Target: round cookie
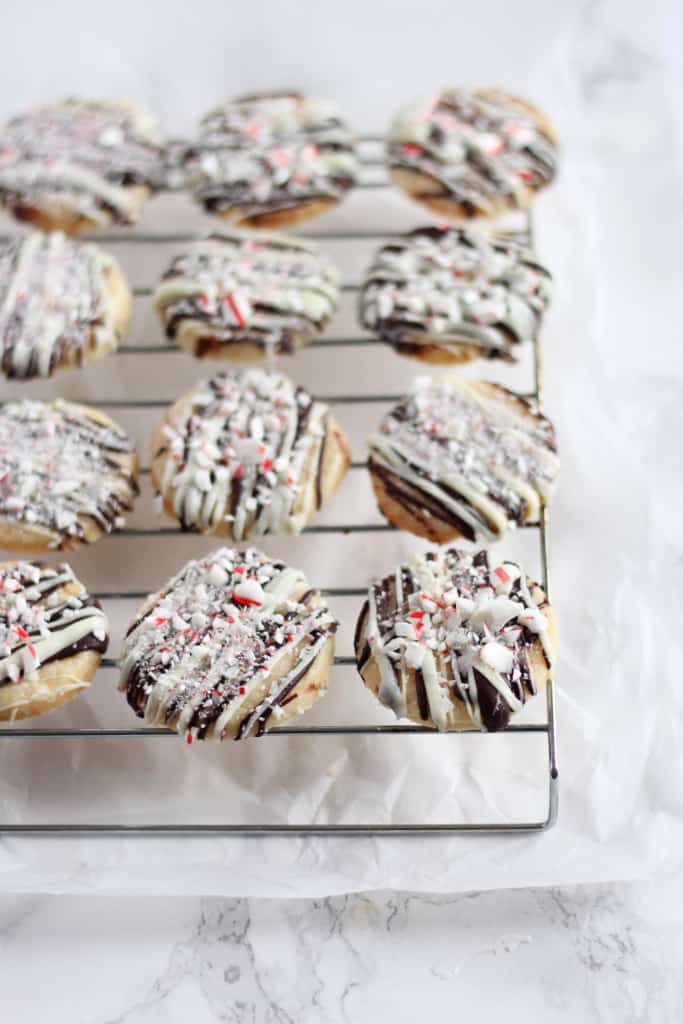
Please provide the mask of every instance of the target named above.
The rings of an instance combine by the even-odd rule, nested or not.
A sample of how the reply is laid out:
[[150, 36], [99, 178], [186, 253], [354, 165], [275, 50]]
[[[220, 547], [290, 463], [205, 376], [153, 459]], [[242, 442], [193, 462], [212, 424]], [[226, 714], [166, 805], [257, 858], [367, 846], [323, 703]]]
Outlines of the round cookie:
[[51, 403], [26, 400], [6, 403], [0, 407], [0, 548], [20, 552], [35, 552], [53, 549], [70, 549], [89, 543], [123, 525], [123, 514], [130, 509], [137, 492], [138, 462], [132, 441], [110, 418], [96, 409], [61, 400]]
[[89, 686], [108, 643], [108, 622], [99, 605], [91, 598], [66, 563], [54, 569], [36, 562], [0, 562], [0, 721], [23, 719], [56, 709]]
[[280, 227], [301, 222], [324, 212], [337, 203], [354, 184], [357, 173], [357, 161], [352, 138], [332, 104], [286, 92], [245, 96], [227, 102], [208, 113], [201, 122], [197, 141], [187, 148], [184, 159], [184, 172], [197, 200], [209, 212], [231, 222], [258, 227]]
[[551, 296], [552, 278], [527, 246], [509, 236], [453, 227], [424, 227], [391, 242], [379, 250], [367, 274], [360, 296], [359, 314], [362, 325], [393, 346], [397, 352], [434, 364], [460, 364], [479, 357], [514, 361], [519, 345], [533, 341]]
[[254, 361], [279, 353], [290, 353], [308, 342], [321, 332], [336, 309], [339, 293], [337, 270], [313, 248], [293, 238], [263, 233], [230, 232], [198, 241], [172, 261], [155, 293], [154, 302], [168, 336], [197, 357], [223, 358], [241, 361]]
[[131, 102], [73, 98], [34, 109], [12, 119], [0, 133], [0, 201], [14, 216], [43, 230], [60, 230], [73, 234], [114, 224], [134, 223], [141, 206], [150, 193], [163, 187], [166, 173], [164, 153], [154, 120], [144, 109]]
[[472, 555], [453, 548], [415, 556], [410, 564], [400, 565], [394, 574], [372, 584], [356, 625], [355, 646], [358, 669], [366, 686], [399, 717], [442, 730], [467, 730], [498, 731], [507, 727], [511, 717], [546, 686], [557, 648], [556, 618], [541, 587], [527, 578], [523, 570], [513, 562], [490, 563], [486, 550]]
[[46, 234], [33, 232], [0, 245], [0, 367], [8, 378], [48, 377], [57, 370], [83, 365], [116, 349], [129, 321], [131, 306], [131, 292], [116, 261], [95, 245], [76, 243], [59, 232]]
[[120, 686], [133, 710], [147, 725], [171, 727], [187, 739], [238, 739], [260, 734], [307, 710], [324, 693], [333, 660], [337, 625], [317, 590], [312, 589], [302, 573], [251, 549], [240, 551], [223, 548], [200, 560], [189, 562], [161, 591], [149, 597], [128, 630], [122, 654]]
[[258, 368], [219, 374], [207, 382], [201, 382], [172, 406], [152, 440], [151, 477], [165, 512], [179, 521], [182, 529], [231, 537], [237, 541], [266, 534], [299, 533], [313, 513], [337, 490], [351, 462], [346, 438], [325, 404], [314, 401], [306, 391], [278, 372]]
[[445, 90], [429, 99], [416, 101], [399, 113], [390, 126], [387, 157], [393, 182], [415, 199], [440, 214], [450, 218], [495, 217], [507, 211], [526, 207], [537, 192], [552, 181], [556, 172], [557, 150], [554, 130], [545, 115], [525, 100], [495, 89], [486, 88], [471, 90], [459, 88]]
[[450, 375], [437, 381], [424, 377], [416, 379], [413, 391], [384, 416], [378, 432], [369, 437], [369, 470], [380, 511], [396, 526], [442, 545], [456, 538], [489, 542], [501, 538], [508, 527], [538, 521], [541, 508], [552, 496], [559, 468], [553, 427], [532, 399], [523, 398], [497, 384], [480, 381], [469, 381]]

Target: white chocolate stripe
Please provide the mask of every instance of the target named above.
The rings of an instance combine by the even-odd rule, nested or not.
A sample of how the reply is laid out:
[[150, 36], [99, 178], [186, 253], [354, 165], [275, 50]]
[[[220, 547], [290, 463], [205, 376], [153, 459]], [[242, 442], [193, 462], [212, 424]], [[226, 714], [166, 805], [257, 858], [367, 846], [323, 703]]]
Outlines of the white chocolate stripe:
[[172, 337], [183, 319], [207, 324], [207, 333], [226, 342], [247, 338], [254, 343], [261, 342], [266, 349], [278, 350], [284, 333], [288, 330], [307, 338], [325, 324], [336, 308], [338, 297], [338, 276], [336, 270], [319, 256], [315, 249], [275, 235], [260, 233], [233, 232], [197, 242], [185, 253], [176, 258], [155, 292], [154, 304]]
[[28, 644], [14, 651], [9, 657], [0, 660], [0, 681], [11, 678], [12, 670], [11, 666], [15, 666], [23, 675], [30, 677], [40, 665], [52, 659], [61, 652], [90, 634], [97, 632], [105, 634], [107, 626], [106, 616], [99, 608], [89, 606], [69, 619], [69, 625], [56, 629], [57, 623], [53, 621], [49, 624], [55, 629], [49, 636], [32, 638], [30, 642], [35, 651], [35, 657], [32, 672], [26, 674], [24, 654]]
[[35, 109], [12, 119], [0, 134], [0, 193], [10, 206], [29, 205], [58, 216], [65, 211], [87, 217], [99, 226], [115, 221], [129, 222], [133, 219], [140, 201], [137, 185], [153, 190], [162, 186], [165, 176], [164, 159], [155, 129], [148, 114], [131, 104], [103, 101], [70, 100]]
[[198, 200], [204, 203], [210, 211], [236, 208], [243, 216], [271, 209], [286, 208], [313, 197], [340, 197], [356, 177], [357, 163], [349, 133], [339, 121], [335, 109], [326, 103], [294, 95], [256, 96], [231, 101], [209, 112], [201, 123], [199, 139], [189, 146], [185, 160], [185, 172]]
[[373, 462], [406, 481], [417, 491], [428, 495], [470, 527], [474, 535], [492, 539], [503, 534], [509, 524], [537, 521], [541, 505], [552, 496], [559, 465], [550, 423], [531, 406], [523, 412], [514, 407], [517, 397], [501, 389], [483, 395], [483, 386], [461, 380], [452, 375], [439, 381], [419, 377], [410, 395], [389, 412], [380, 425], [380, 432], [370, 437], [371, 471]]
[[8, 518], [54, 531], [56, 546], [67, 536], [84, 540], [82, 517], [93, 519], [100, 529], [107, 532], [120, 525], [123, 512], [130, 508], [138, 487], [126, 466], [134, 449], [130, 439], [113, 424], [102, 424], [82, 409], [60, 400], [52, 403], [25, 400], [5, 404], [0, 411], [0, 449], [4, 454], [4, 474], [0, 479], [0, 514]]
[[[536, 639], [541, 643], [548, 665], [554, 660], [547, 619], [539, 610], [530, 593], [525, 574], [513, 563], [491, 567], [485, 551], [473, 556], [451, 549], [430, 556], [415, 556], [410, 566], [400, 567], [395, 576], [369, 587], [367, 614], [358, 639], [357, 655], [360, 659], [366, 643], [380, 676], [379, 698], [400, 716], [407, 712], [407, 685], [414, 685], [421, 718], [425, 718], [418, 687], [422, 687], [429, 717], [438, 729], [447, 729], [451, 713], [461, 701], [470, 720], [480, 728], [502, 728], [511, 714], [521, 710], [526, 694], [535, 694], [536, 686], [527, 651]], [[378, 622], [377, 599], [383, 592], [387, 599], [393, 581], [397, 602], [389, 607], [382, 623]], [[418, 585], [405, 602], [397, 581], [404, 568]], [[369, 662], [360, 665], [363, 675]], [[484, 681], [492, 693], [483, 691]], [[490, 695], [497, 694], [499, 705]]]
[[0, 166], [0, 187], [12, 188], [18, 191], [44, 190], [58, 199], [65, 191], [71, 199], [75, 199], [81, 211], [96, 220], [98, 224], [105, 225], [110, 219], [102, 207], [102, 202], [114, 208], [120, 218], [127, 221], [132, 219], [138, 204], [127, 188], [107, 182], [103, 177], [81, 166], [62, 160], [56, 160], [51, 164], [26, 162], [12, 170], [11, 178]]
[[304, 676], [330, 638], [326, 635], [322, 635], [313, 645], [312, 644], [290, 672], [281, 679], [275, 689], [254, 709], [240, 732], [240, 738], [245, 738], [250, 735], [256, 723], [267, 710], [276, 711], [280, 699], [286, 692], [293, 681]]
[[522, 204], [529, 188], [536, 189], [553, 179], [556, 163], [556, 148], [540, 121], [522, 104], [493, 90], [448, 89], [433, 98], [429, 104], [420, 101], [401, 111], [391, 126], [389, 134], [389, 161], [392, 166], [404, 167], [427, 174], [440, 182], [456, 201], [466, 205], [466, 214], [495, 213], [500, 198], [512, 199]]
[[[308, 591], [305, 578], [299, 571], [272, 562], [251, 548], [242, 553], [224, 548], [200, 562], [189, 562], [129, 632], [123, 651], [121, 689], [127, 690], [130, 704], [149, 724], [172, 725], [181, 733], [202, 738], [209, 733], [219, 740], [227, 734], [247, 735], [261, 714], [276, 706], [293, 674], [307, 666], [334, 632], [335, 624], [324, 605], [302, 606], [294, 596]], [[252, 722], [254, 693], [261, 693], [266, 689]], [[289, 663], [282, 679], [274, 679], [283, 662]]]
[[[473, 513], [472, 508], [465, 502], [459, 501], [443, 491], [438, 485], [416, 472], [407, 460], [411, 459], [428, 471], [429, 463], [423, 460], [418, 461], [414, 450], [407, 451], [395, 443], [388, 442], [377, 434], [370, 439], [370, 446], [373, 456], [380, 456], [379, 461], [385, 461], [395, 475], [405, 480], [419, 491], [423, 491], [435, 498], [439, 503], [469, 524], [475, 532], [479, 532], [492, 541], [504, 531], [507, 521], [494, 504], [468, 486], [463, 478], [454, 474], [449, 476], [448, 481], [449, 485], [461, 490], [463, 497], [469, 500], [475, 511], [481, 511], [483, 519]], [[497, 529], [491, 529], [489, 525], [492, 520]]]
[[58, 572], [30, 563], [17, 563], [0, 569], [0, 649], [3, 653], [0, 663], [0, 686], [21, 681], [35, 681], [38, 677], [38, 671], [43, 664], [68, 656], [71, 650], [88, 636], [92, 636], [95, 642], [83, 650], [101, 650], [106, 648], [108, 625], [106, 617], [98, 606], [86, 603], [88, 598], [84, 590], [55, 604], [54, 596], [65, 586], [76, 582], [69, 566], [62, 566]]
[[366, 277], [360, 298], [361, 322], [391, 343], [417, 345], [436, 345], [447, 350], [465, 344], [478, 346], [489, 357], [514, 358], [517, 344], [530, 342], [537, 332], [540, 319], [550, 299], [552, 284], [549, 273], [525, 246], [505, 235], [489, 235], [472, 229], [450, 228], [423, 228], [403, 237], [380, 249]]
[[[183, 527], [210, 532], [229, 522], [231, 535], [237, 540], [269, 533], [299, 533], [316, 505], [319, 461], [326, 434], [327, 406], [314, 402], [283, 375], [261, 369], [220, 374], [207, 383], [202, 381], [181, 403], [182, 413], [170, 415], [163, 432], [165, 439], [165, 462], [159, 488], [165, 500], [170, 502]], [[233, 494], [233, 479], [238, 481], [238, 492]]]
[[32, 231], [25, 238], [8, 242], [0, 251], [0, 274], [6, 274], [4, 298], [0, 312], [0, 347], [3, 365], [11, 377], [48, 376], [64, 356], [75, 352], [83, 359], [86, 344], [90, 356], [99, 348], [108, 350], [116, 347], [118, 339], [113, 307], [106, 297], [105, 274], [115, 266], [113, 260], [93, 245], [79, 245], [58, 232], [46, 235]]

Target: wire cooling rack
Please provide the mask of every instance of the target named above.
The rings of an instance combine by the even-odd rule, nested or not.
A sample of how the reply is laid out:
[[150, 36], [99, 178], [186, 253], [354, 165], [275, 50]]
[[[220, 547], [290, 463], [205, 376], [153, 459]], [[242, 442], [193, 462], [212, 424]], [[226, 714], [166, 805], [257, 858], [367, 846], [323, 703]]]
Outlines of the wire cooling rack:
[[[67, 835], [91, 834], [126, 835], [279, 835], [320, 836], [421, 835], [471, 833], [529, 833], [547, 830], [556, 823], [558, 812], [558, 773], [554, 687], [551, 677], [546, 686], [546, 719], [539, 723], [511, 723], [503, 733], [519, 737], [531, 734], [543, 734], [547, 742], [547, 812], [537, 820], [492, 822], [451, 822], [408, 824], [379, 823], [375, 824], [201, 823], [14, 823], [0, 820], [0, 834]], [[124, 739], [133, 742], [159, 742], [172, 736], [177, 743], [176, 733], [164, 728], [137, 727], [123, 728], [91, 727], [10, 727], [0, 728], [0, 743], [15, 741]], [[279, 737], [373, 736], [444, 735], [422, 725], [397, 723], [357, 725], [298, 725], [274, 727], [263, 735], [271, 742]], [[185, 245], [197, 236], [196, 232], [157, 232], [130, 230], [97, 235], [94, 240], [103, 245], [125, 243], [146, 251], [157, 244]], [[363, 157], [364, 148], [382, 146], [382, 137], [366, 135], [359, 138], [363, 171], [357, 189], [387, 189], [381, 156]], [[367, 229], [305, 232], [299, 234], [319, 241], [372, 242], [377, 245], [403, 231]], [[304, 535], [343, 535], [394, 531], [393, 525], [352, 520], [341, 524], [315, 524], [305, 527]], [[332, 406], [391, 405], [401, 397], [401, 393], [315, 394]], [[166, 408], [177, 396], [166, 398], [94, 398], [86, 400], [105, 410]], [[542, 508], [540, 522], [522, 527], [536, 535], [543, 587], [549, 596], [548, 513]], [[145, 344], [127, 340], [110, 360], [148, 354], [177, 353], [176, 344]], [[383, 343], [369, 337], [351, 336], [315, 340], [310, 347], [359, 349]], [[148, 590], [91, 590], [104, 604], [145, 599]], [[119, 537], [178, 537], [178, 528], [167, 526], [146, 528], [126, 527], [115, 535]], [[533, 349], [533, 386], [525, 395], [542, 401], [542, 375], [541, 342], [537, 335]], [[367, 591], [366, 579], [357, 587], [321, 587], [324, 596], [363, 599]], [[495, 743], [497, 734], [481, 734], [475, 727], [446, 735], [456, 745], [465, 732], [480, 736], [483, 743]], [[532, 217], [527, 213], [521, 226], [511, 231], [533, 245]], [[149, 302], [152, 287], [134, 287], [135, 302]], [[347, 281], [341, 285], [343, 293], [358, 293], [360, 283]], [[354, 657], [336, 656], [335, 666], [355, 666]], [[102, 668], [114, 669], [118, 663], [113, 657], [102, 658]], [[363, 470], [366, 461], [352, 461], [352, 469]], [[396, 358], [391, 351], [387, 347], [387, 359]]]

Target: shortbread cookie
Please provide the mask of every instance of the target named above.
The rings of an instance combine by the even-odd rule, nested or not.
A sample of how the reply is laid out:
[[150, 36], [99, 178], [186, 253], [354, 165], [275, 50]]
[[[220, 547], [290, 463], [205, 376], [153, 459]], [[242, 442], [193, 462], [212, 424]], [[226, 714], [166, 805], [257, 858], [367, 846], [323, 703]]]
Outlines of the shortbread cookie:
[[262, 733], [305, 711], [324, 693], [333, 659], [337, 624], [317, 591], [312, 589], [302, 573], [251, 549], [241, 552], [224, 547], [200, 560], [189, 562], [160, 592], [149, 597], [130, 627], [123, 647], [120, 689], [126, 693], [129, 705], [150, 726], [168, 726], [188, 739], [239, 739]]
[[313, 401], [309, 394], [281, 373], [259, 369], [219, 374], [207, 382], [202, 382], [172, 406], [152, 440], [151, 478], [167, 514], [177, 519], [183, 529], [232, 537], [236, 541], [268, 534], [299, 533], [313, 513], [336, 491], [350, 464], [349, 448], [341, 430], [325, 404]]
[[413, 198], [440, 214], [454, 218], [491, 217], [526, 206], [537, 192], [553, 180], [556, 171], [557, 149], [554, 131], [546, 116], [526, 101], [495, 89], [448, 89], [426, 100], [417, 101], [398, 114], [389, 130], [388, 159], [392, 180]]
[[470, 229], [426, 227], [394, 240], [380, 249], [367, 275], [360, 297], [360, 322], [401, 353], [432, 363], [462, 363], [478, 357], [514, 361], [519, 346], [534, 339], [551, 295], [551, 276], [526, 245], [506, 234], [488, 234]]
[[290, 353], [311, 340], [322, 331], [337, 306], [339, 292], [337, 270], [314, 249], [297, 240], [271, 234], [232, 232], [213, 236], [193, 244], [191, 248], [174, 259], [156, 291], [154, 301], [168, 336], [197, 357], [224, 358], [243, 361], [253, 361], [277, 353]]
[[9, 378], [47, 377], [57, 370], [82, 365], [115, 350], [128, 324], [131, 306], [131, 293], [116, 261], [95, 245], [76, 243], [59, 232], [47, 234], [33, 232], [0, 245], [0, 367]]
[[416, 380], [412, 393], [397, 404], [381, 421], [379, 432], [370, 437], [368, 466], [380, 511], [396, 526], [441, 544], [460, 537], [470, 540], [492, 541], [501, 538], [508, 527], [538, 521], [540, 510], [552, 495], [559, 467], [552, 423], [540, 413], [536, 403], [491, 382], [467, 381], [452, 375], [437, 381], [424, 377]]
[[0, 547], [10, 551], [35, 552], [51, 549], [69, 549], [92, 542], [124, 524], [123, 514], [130, 509], [138, 490], [138, 463], [132, 441], [111, 419], [97, 409], [60, 400], [50, 403], [26, 400], [7, 403], [0, 407]]
[[97, 602], [89, 596], [68, 565], [53, 568], [38, 563], [0, 562], [0, 721], [26, 718], [56, 709], [89, 686], [108, 643], [108, 622]]
[[44, 230], [60, 230], [73, 234], [117, 223], [133, 223], [144, 201], [152, 191], [163, 187], [165, 175], [164, 155], [155, 123], [143, 108], [125, 101], [69, 99], [62, 102], [34, 109], [11, 120], [0, 134], [0, 200], [16, 217]]
[[490, 561], [486, 550], [471, 555], [453, 548], [414, 557], [410, 564], [399, 566], [395, 573], [371, 585], [356, 627], [355, 645], [358, 669], [367, 687], [398, 716], [442, 730], [467, 730], [500, 731], [531, 697], [544, 689], [558, 645], [555, 616], [542, 589], [515, 563]]
[[215, 108], [202, 120], [197, 141], [188, 147], [184, 159], [185, 174], [198, 202], [209, 212], [232, 222], [259, 227], [277, 227], [298, 223], [320, 214], [336, 204], [353, 185], [357, 174], [357, 162], [352, 139], [333, 105], [294, 93], [243, 96]]

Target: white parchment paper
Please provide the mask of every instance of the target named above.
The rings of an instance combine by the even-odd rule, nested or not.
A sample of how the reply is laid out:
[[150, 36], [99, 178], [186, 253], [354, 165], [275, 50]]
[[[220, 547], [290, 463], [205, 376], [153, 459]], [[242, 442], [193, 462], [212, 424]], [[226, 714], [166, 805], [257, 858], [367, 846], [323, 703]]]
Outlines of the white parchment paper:
[[[679, 681], [682, 579], [679, 538], [681, 362], [668, 257], [680, 236], [681, 206], [670, 171], [658, 161], [661, 132], [669, 125], [665, 103], [637, 148], [627, 127], [649, 118], [663, 87], [656, 79], [637, 103], [607, 102], [591, 122], [590, 103], [570, 82], [559, 82], [554, 115], [565, 142], [562, 179], [536, 204], [537, 249], [557, 279], [555, 299], [543, 333], [547, 411], [556, 421], [563, 460], [560, 490], [551, 511], [551, 584], [563, 641], [557, 671], [561, 799], [559, 824], [552, 832], [533, 836], [430, 838], [261, 839], [11, 838], [0, 838], [0, 887], [7, 891], [209, 893], [232, 895], [308, 896], [377, 888], [450, 891], [644, 877], [678, 868], [683, 848], [683, 696]], [[547, 786], [545, 736], [267, 738], [238, 744], [186, 746], [175, 739], [0, 739], [0, 817], [4, 822], [137, 823], [287, 822], [352, 823], [534, 820], [546, 814]], [[119, 355], [46, 384], [2, 385], [2, 398], [20, 391], [38, 397], [173, 399], [212, 367], [182, 354]], [[320, 586], [358, 586], [423, 545], [411, 536], [392, 533], [269, 540], [262, 546], [299, 566]], [[216, 546], [210, 539], [178, 536], [171, 539], [110, 538], [70, 559], [92, 590], [153, 590], [186, 560]], [[321, 395], [401, 392], [420, 367], [383, 347], [308, 349], [282, 365], [295, 379]], [[408, 229], [431, 219], [389, 189], [358, 193], [309, 230]], [[336, 668], [329, 693], [306, 718], [313, 723], [389, 722], [393, 718], [369, 697], [352, 668]], [[88, 693], [37, 725], [124, 726], [136, 721], [115, 688], [115, 672], [102, 671]], [[318, 523], [379, 522], [364, 470], [354, 470]], [[112, 245], [134, 285], [152, 286], [176, 245]], [[139, 230], [208, 228], [182, 200], [166, 198], [151, 202]], [[384, 405], [341, 405], [336, 409], [358, 459]], [[376, 243], [321, 239], [348, 281], [358, 281]], [[529, 354], [514, 368], [475, 364], [461, 371], [529, 389], [531, 368]], [[115, 415], [137, 437], [143, 457], [160, 410], [121, 409]], [[161, 342], [161, 333], [146, 299], [138, 300], [129, 342]], [[520, 531], [499, 548], [539, 572], [537, 544], [531, 531]], [[342, 622], [337, 653], [349, 655], [358, 599], [337, 598], [330, 603]], [[353, 294], [346, 293], [328, 338], [357, 337]], [[114, 655], [136, 602], [109, 602]], [[148, 479], [130, 525], [155, 523]], [[523, 712], [531, 722], [545, 718], [542, 698]], [[646, 165], [648, 204], [637, 203]]]

